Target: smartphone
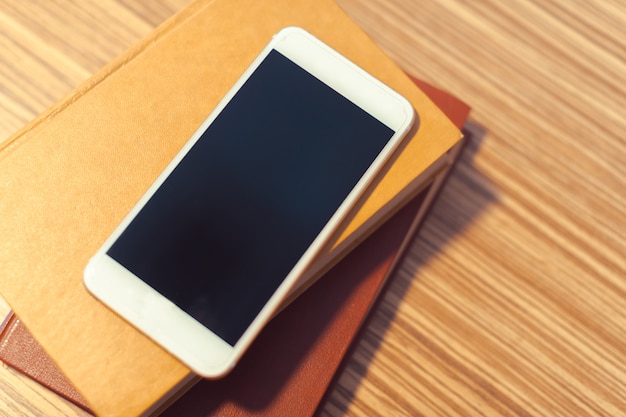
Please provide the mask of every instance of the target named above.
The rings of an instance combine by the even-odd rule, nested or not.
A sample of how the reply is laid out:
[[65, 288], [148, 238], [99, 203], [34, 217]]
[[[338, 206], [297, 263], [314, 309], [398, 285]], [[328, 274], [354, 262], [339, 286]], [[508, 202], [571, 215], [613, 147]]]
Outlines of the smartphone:
[[202, 377], [217, 378], [227, 374], [278, 308], [339, 223], [414, 123], [414, 111], [409, 102], [307, 32], [298, 28], [287, 28], [276, 34], [89, 262], [83, 274], [86, 288], [97, 298], [184, 363]]

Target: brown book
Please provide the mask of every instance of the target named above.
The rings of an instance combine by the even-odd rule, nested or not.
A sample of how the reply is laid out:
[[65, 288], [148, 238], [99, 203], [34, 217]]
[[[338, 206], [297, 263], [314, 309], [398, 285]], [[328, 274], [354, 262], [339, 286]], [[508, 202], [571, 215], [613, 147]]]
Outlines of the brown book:
[[[313, 414], [391, 270], [394, 260], [398, 258], [404, 242], [413, 236], [435, 194], [441, 186], [441, 181], [438, 186], [426, 188], [405, 207], [331, 270], [318, 282], [270, 323], [233, 373], [221, 381], [202, 381], [165, 411], [165, 415], [205, 416], [210, 415], [238, 416], [251, 415], [309, 415]], [[87, 404], [72, 386], [16, 316], [11, 312], [0, 328], [0, 360], [16, 369], [85, 409]], [[469, 107], [457, 99], [419, 80], [412, 78], [446, 114], [459, 129], [468, 117]]]
[[80, 395], [57, 367], [14, 313], [10, 312], [0, 326], [0, 361], [9, 366], [21, 372], [32, 379], [88, 411], [88, 405]]
[[[232, 373], [219, 381], [202, 380], [173, 404], [164, 404], [161, 410], [155, 410], [154, 414], [164, 411], [166, 416], [244, 416], [261, 414], [265, 416], [312, 415], [316, 409], [351, 343], [408, 236], [412, 236], [413, 224], [429, 190], [426, 189], [296, 300], [282, 311], [264, 330]], [[16, 316], [11, 313], [0, 328], [0, 360], [87, 410], [87, 403], [72, 386]]]

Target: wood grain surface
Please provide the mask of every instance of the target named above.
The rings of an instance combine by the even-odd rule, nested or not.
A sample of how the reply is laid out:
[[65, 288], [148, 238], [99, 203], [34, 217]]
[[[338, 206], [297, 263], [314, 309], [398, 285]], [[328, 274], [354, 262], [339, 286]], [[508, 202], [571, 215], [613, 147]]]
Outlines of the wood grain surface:
[[[341, 5], [403, 69], [456, 95], [474, 107], [468, 127], [474, 137], [417, 239], [413, 243], [336, 386], [319, 412], [322, 416], [514, 415], [577, 416], [626, 416], [626, 4], [622, 1], [584, 1], [338, 0]], [[0, 5], [0, 142], [12, 134], [161, 22], [186, 5], [190, 0], [112, 0], [76, 2], [69, 0], [1, 0]], [[0, 368], [0, 416], [79, 416], [85, 413], [7, 368]], [[0, 315], [9, 309], [0, 301]]]

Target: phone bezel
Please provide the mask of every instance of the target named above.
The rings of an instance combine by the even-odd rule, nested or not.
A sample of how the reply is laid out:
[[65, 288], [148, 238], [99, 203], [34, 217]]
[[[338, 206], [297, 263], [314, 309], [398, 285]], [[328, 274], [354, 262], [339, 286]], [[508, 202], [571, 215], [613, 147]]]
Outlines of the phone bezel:
[[[408, 101], [301, 28], [289, 27], [277, 33], [251, 64], [124, 219], [89, 262], [84, 271], [84, 282], [89, 291], [97, 298], [200, 375], [207, 378], [217, 378], [223, 376], [231, 369], [265, 324], [273, 315], [311, 262], [367, 185], [412, 126], [415, 117], [413, 108]], [[391, 139], [343, 203], [272, 296], [236, 344], [232, 347], [106, 254], [107, 251], [157, 190], [208, 127], [273, 48], [331, 87], [392, 129], [395, 133]]]

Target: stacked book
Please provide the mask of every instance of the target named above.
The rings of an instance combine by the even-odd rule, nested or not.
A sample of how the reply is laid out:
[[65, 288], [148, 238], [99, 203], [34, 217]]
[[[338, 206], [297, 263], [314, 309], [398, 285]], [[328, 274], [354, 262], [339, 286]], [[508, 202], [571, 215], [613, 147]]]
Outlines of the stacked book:
[[[310, 415], [315, 412], [407, 241], [416, 232], [455, 161], [463, 141], [460, 130], [470, 110], [460, 101], [403, 73], [331, 0], [267, 1], [199, 0], [181, 11], [7, 141], [0, 147], [0, 236], [0, 293], [14, 310], [0, 329], [0, 360], [20, 370], [88, 410], [102, 416], [167, 415]], [[412, 101], [420, 122], [313, 264], [315, 283], [291, 302], [268, 325], [232, 373], [219, 381], [200, 380], [184, 365], [93, 298], [82, 284], [82, 272], [89, 258], [274, 33], [286, 26], [302, 26]]]

